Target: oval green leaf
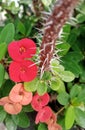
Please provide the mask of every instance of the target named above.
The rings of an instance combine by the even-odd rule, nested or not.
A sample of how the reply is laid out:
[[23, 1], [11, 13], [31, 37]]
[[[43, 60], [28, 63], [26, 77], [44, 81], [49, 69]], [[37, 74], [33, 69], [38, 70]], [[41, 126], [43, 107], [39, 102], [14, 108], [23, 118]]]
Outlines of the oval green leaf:
[[24, 82], [24, 87], [26, 91], [32, 92], [36, 91], [39, 83], [39, 80], [37, 78], [32, 81], [30, 82]]
[[48, 130], [46, 124], [42, 123], [40, 123], [38, 127], [38, 130]]
[[10, 23], [6, 25], [3, 29], [0, 34], [0, 43], [7, 43], [7, 44], [11, 42], [14, 38], [15, 32], [14, 24], [12, 23]]
[[84, 128], [85, 128], [85, 111], [79, 110], [81, 109], [76, 108], [75, 111], [76, 121], [78, 125]]
[[45, 94], [47, 91], [47, 85], [44, 81], [40, 81], [38, 85], [37, 90], [38, 94], [41, 95]]
[[62, 81], [57, 77], [55, 80], [51, 80], [51, 85], [50, 86], [52, 90], [56, 91], [61, 89], [64, 85]]
[[59, 74], [60, 78], [64, 81], [66, 82], [70, 82], [74, 80], [75, 76], [72, 72], [68, 71], [61, 71]]
[[60, 93], [57, 97], [58, 102], [62, 105], [68, 105], [69, 101], [69, 97], [68, 93], [64, 92]]
[[11, 117], [11, 115], [7, 115], [7, 117], [5, 121], [6, 126], [7, 130], [16, 130], [17, 128], [17, 126], [14, 122]]
[[65, 118], [65, 124], [66, 130], [69, 130], [73, 125], [75, 119], [75, 115], [74, 108], [73, 106], [69, 106], [66, 113]]
[[18, 127], [27, 128], [30, 124], [30, 122], [28, 116], [27, 117], [26, 113], [22, 112], [16, 115], [12, 115], [12, 118], [16, 125], [20, 126]]

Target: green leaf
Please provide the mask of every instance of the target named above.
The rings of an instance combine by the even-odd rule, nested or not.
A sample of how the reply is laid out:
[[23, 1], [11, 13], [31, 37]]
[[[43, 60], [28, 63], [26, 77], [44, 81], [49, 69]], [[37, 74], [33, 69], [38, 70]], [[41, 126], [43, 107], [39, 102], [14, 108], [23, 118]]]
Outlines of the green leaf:
[[85, 104], [85, 89], [84, 89], [79, 93], [78, 98], [79, 103], [80, 102], [84, 102]]
[[22, 112], [16, 115], [12, 115], [12, 118], [16, 125], [20, 126], [18, 127], [27, 128], [30, 124], [30, 122], [28, 116], [27, 117], [26, 113]]
[[0, 88], [2, 86], [4, 78], [5, 72], [4, 68], [2, 64], [0, 64]]
[[44, 72], [42, 79], [43, 80], [50, 80], [52, 76], [52, 74], [48, 71], [49, 72]]
[[38, 126], [38, 130], [48, 130], [46, 124], [42, 123], [41, 122]]
[[79, 36], [80, 32], [81, 31], [77, 28], [73, 28], [70, 33], [68, 39], [67, 43], [68, 42], [72, 47], [73, 45], [73, 43], [74, 45], [76, 41], [78, 36]]
[[82, 73], [80, 75], [80, 80], [78, 81], [85, 83], [85, 65], [83, 64], [80, 65], [82, 69]]
[[52, 2], [52, 0], [41, 0], [42, 2], [45, 6], [49, 6]]
[[11, 115], [8, 115], [5, 121], [6, 126], [7, 130], [16, 130], [17, 128], [17, 126], [14, 122], [11, 117]]
[[60, 89], [64, 86], [64, 84], [58, 77], [54, 80], [51, 80], [51, 83], [50, 88], [55, 91], [59, 90]]
[[66, 130], [65, 125], [65, 117], [63, 116], [61, 117], [57, 120], [57, 121], [59, 125], [64, 129], [62, 130]]
[[78, 125], [84, 128], [85, 128], [85, 111], [79, 110], [81, 109], [76, 108], [75, 111], [76, 121]]
[[70, 47], [70, 44], [66, 43], [61, 43], [63, 44], [59, 44], [55, 47], [58, 47], [56, 48], [62, 50], [57, 53], [61, 56], [63, 56], [69, 51]]
[[85, 21], [85, 14], [78, 14], [76, 18], [78, 21], [78, 23], [81, 23]]
[[6, 25], [3, 29], [0, 34], [0, 43], [7, 43], [7, 44], [11, 42], [12, 40], [13, 42], [15, 31], [14, 24], [12, 23], [10, 23]]
[[4, 97], [9, 95], [9, 93], [14, 85], [14, 84], [15, 83], [10, 80], [6, 80], [3, 85], [1, 90], [3, 98]]
[[80, 76], [78, 75], [82, 73], [82, 72], [81, 68], [78, 63], [79, 62], [74, 61], [76, 60], [71, 60], [70, 57], [67, 59], [64, 58], [60, 60], [64, 61], [62, 63], [66, 69], [66, 70], [71, 71], [76, 77]]
[[[26, 33], [26, 37], [30, 36], [31, 32], [32, 33], [32, 29], [37, 21], [39, 19], [37, 18], [36, 17], [32, 15], [32, 16], [29, 17], [29, 20], [28, 18], [25, 24], [26, 30], [27, 30]], [[32, 34], [32, 35], [33, 35], [34, 34]]]
[[63, 27], [63, 34], [60, 35], [62, 35], [62, 39], [65, 41], [66, 41], [69, 35], [71, 29], [71, 25], [67, 24], [66, 23]]
[[25, 35], [26, 29], [24, 25], [21, 21], [18, 21], [17, 28], [16, 27], [17, 31], [18, 32], [19, 32]]
[[76, 51], [72, 52], [66, 53], [68, 54], [64, 56], [65, 61], [66, 60], [69, 60], [69, 56], [71, 61], [72, 60], [74, 60], [75, 62], [79, 62], [83, 59], [83, 55], [82, 52], [78, 51], [79, 52]]
[[59, 74], [60, 78], [64, 81], [66, 82], [70, 82], [74, 80], [75, 76], [72, 72], [68, 71], [61, 71]]
[[7, 44], [5, 43], [1, 43], [0, 46], [0, 60], [5, 57], [5, 56], [7, 49]]
[[2, 106], [0, 106], [0, 122], [3, 122], [6, 117], [7, 114], [4, 110]]
[[38, 94], [41, 95], [45, 94], [47, 91], [47, 86], [46, 82], [42, 81], [40, 81], [38, 85], [37, 90]]
[[39, 83], [39, 79], [37, 78], [32, 81], [30, 82], [24, 82], [24, 87], [26, 91], [32, 92], [36, 91]]
[[75, 115], [74, 108], [73, 106], [69, 106], [66, 112], [65, 119], [65, 125], [66, 129], [68, 129], [69, 130], [73, 125], [75, 119]]
[[58, 73], [64, 71], [64, 66], [60, 65], [58, 60], [52, 60], [51, 63], [51, 68], [52, 72], [54, 75], [58, 75]]
[[33, 110], [32, 106], [30, 105], [25, 105], [27, 106], [23, 106], [23, 111], [26, 112], [32, 112]]
[[80, 85], [74, 84], [76, 85], [72, 86], [72, 88], [70, 92], [70, 95], [71, 99], [77, 97], [78, 97], [78, 96], [82, 89]]
[[65, 92], [63, 92], [59, 93], [59, 95], [57, 97], [58, 102], [62, 105], [68, 105], [69, 101], [69, 94]]

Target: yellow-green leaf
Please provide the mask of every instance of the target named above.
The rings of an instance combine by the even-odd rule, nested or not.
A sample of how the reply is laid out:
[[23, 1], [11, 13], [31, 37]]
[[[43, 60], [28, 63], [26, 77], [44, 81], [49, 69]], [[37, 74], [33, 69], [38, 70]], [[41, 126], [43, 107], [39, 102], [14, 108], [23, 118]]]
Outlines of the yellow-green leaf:
[[66, 112], [65, 119], [65, 124], [66, 130], [69, 130], [73, 125], [75, 119], [75, 115], [74, 108], [71, 104], [71, 106], [69, 106]]

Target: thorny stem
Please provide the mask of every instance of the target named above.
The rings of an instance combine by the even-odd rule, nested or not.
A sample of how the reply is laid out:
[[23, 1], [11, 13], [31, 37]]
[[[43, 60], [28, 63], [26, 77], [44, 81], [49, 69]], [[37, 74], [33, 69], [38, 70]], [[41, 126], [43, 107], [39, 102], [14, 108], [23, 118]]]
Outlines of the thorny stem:
[[42, 76], [44, 72], [44, 71], [48, 71], [50, 68], [50, 62], [53, 57], [53, 55], [55, 47], [56, 39], [58, 39], [58, 37], [63, 26], [69, 18], [71, 15], [73, 11], [73, 10], [78, 2], [78, 0], [57, 0], [59, 1], [55, 3], [54, 8], [52, 12], [53, 13], [51, 13], [45, 12], [45, 14], [47, 13], [47, 18], [44, 28], [44, 33], [41, 46], [40, 49], [41, 49], [40, 58], [40, 74], [41, 78]]

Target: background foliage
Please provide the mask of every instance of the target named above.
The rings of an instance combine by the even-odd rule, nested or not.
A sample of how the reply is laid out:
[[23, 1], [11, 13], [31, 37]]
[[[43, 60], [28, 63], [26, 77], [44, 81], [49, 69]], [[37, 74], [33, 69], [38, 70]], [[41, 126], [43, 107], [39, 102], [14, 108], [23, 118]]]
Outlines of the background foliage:
[[[42, 95], [46, 92], [48, 92], [51, 96], [56, 95], [52, 101], [50, 101], [49, 105], [58, 116], [58, 123], [62, 126], [63, 130], [67, 130], [73, 128], [71, 127], [82, 128], [80, 129], [85, 128], [85, 73], [85, 2], [81, 1], [79, 5], [76, 8], [74, 12], [74, 16], [65, 24], [62, 30], [62, 33], [56, 44], [55, 50], [55, 54], [58, 55], [58, 59], [51, 62], [52, 69], [52, 73], [50, 72], [45, 72], [41, 80], [39, 77], [37, 78], [31, 82], [25, 82], [24, 85], [26, 90], [34, 93], [36, 91], [41, 95]], [[14, 84], [9, 78], [7, 70], [7, 68], [11, 60], [9, 56], [8, 57], [7, 47], [10, 42], [14, 40], [18, 40], [27, 37], [31, 38], [36, 42], [37, 48], [37, 53], [34, 58], [33, 60], [37, 62], [39, 61], [39, 57], [38, 57], [40, 49], [41, 40], [41, 34], [40, 30], [37, 29], [38, 25], [39, 17], [36, 16], [33, 7], [32, 1], [30, 0], [22, 0], [18, 1], [18, 5], [17, 7], [14, 1], [10, 2], [9, 0], [2, 2], [2, 0], [0, 0], [0, 12], [6, 11], [5, 12], [5, 20], [1, 19], [0, 20], [0, 97], [3, 97], [8, 95], [10, 91]], [[0, 122], [5, 122], [6, 126], [8, 130], [16, 130], [17, 126], [24, 128], [28, 127], [30, 124], [30, 119], [28, 118], [26, 113], [29, 112], [33, 111], [32, 107], [29, 105], [24, 107], [23, 106], [23, 110], [20, 114], [16, 115], [12, 115], [12, 116], [6, 113], [2, 107], [0, 105]], [[42, 0], [43, 6], [44, 6], [44, 10], [49, 11], [51, 8], [51, 6], [55, 0], [49, 0], [49, 2], [46, 0]], [[35, 127], [35, 129], [42, 130], [47, 130], [47, 129], [46, 125], [42, 123]]]

